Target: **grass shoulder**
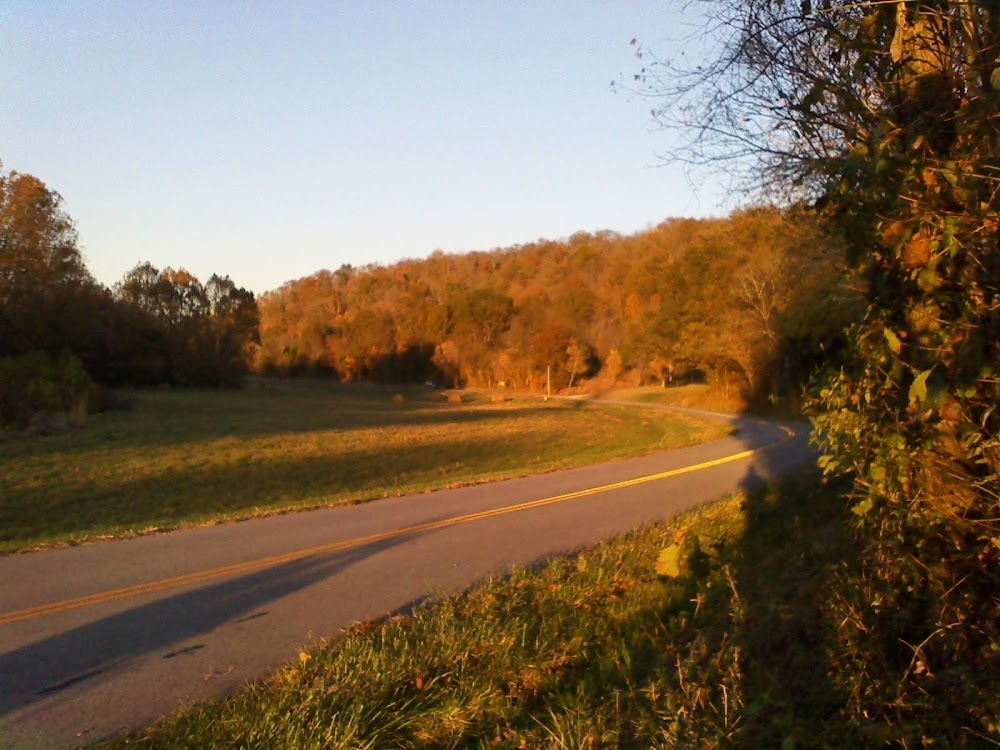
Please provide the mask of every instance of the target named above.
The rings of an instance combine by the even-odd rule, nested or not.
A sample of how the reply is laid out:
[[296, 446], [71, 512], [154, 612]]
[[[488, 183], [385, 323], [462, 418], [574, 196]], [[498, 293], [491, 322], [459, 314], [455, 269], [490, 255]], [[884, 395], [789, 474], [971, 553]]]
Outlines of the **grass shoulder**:
[[456, 404], [422, 388], [391, 389], [316, 381], [255, 381], [254, 387], [241, 390], [166, 389], [127, 393], [131, 408], [92, 415], [86, 427], [0, 441], [0, 473], [5, 479], [0, 499], [0, 553], [90, 540], [374, 499], [560, 469], [711, 440], [724, 434], [728, 428], [683, 417], [620, 407], [503, 396], [498, 401], [483, 393], [465, 394]]
[[[461, 595], [447, 597], [376, 624], [360, 624], [338, 641], [303, 650], [294, 663], [229, 699], [201, 706], [112, 747], [378, 748], [385, 747], [575, 748], [863, 746], [844, 718], [848, 698], [828, 660], [837, 625], [828, 615], [837, 569], [851, 565], [851, 541], [843, 501], [809, 472], [771, 486], [729, 497], [674, 520], [514, 575], [487, 582]], [[675, 576], [657, 575], [659, 554], [682, 539], [685, 555]]]

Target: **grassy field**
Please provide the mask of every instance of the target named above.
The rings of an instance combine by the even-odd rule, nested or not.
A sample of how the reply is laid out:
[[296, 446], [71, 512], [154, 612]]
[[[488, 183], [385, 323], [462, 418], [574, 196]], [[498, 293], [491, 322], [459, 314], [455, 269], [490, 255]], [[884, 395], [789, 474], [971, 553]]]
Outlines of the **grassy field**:
[[658, 386], [627, 387], [601, 392], [598, 398], [660, 404], [727, 413], [751, 413], [761, 416], [779, 419], [803, 419], [803, 413], [801, 395], [787, 396], [764, 403], [749, 404], [734, 385], [728, 393], [718, 384], [685, 384], [666, 388]]
[[0, 443], [0, 552], [246, 517], [285, 510], [353, 502], [551, 470], [709, 440], [729, 429], [680, 417], [626, 408], [524, 398], [495, 403], [485, 394], [466, 394], [466, 404], [435, 400], [435, 393], [416, 388], [400, 391], [317, 382], [262, 382], [243, 390], [157, 390], [124, 394], [132, 408], [92, 415], [86, 427], [47, 434], [9, 437]]
[[[375, 624], [359, 625], [337, 642], [302, 651], [298, 659], [271, 677], [226, 700], [199, 707], [112, 747], [177, 748], [521, 748], [744, 748], [859, 747], [871, 745], [847, 720], [848, 694], [834, 681], [829, 655], [839, 622], [828, 612], [838, 569], [851, 568], [854, 552], [845, 504], [810, 472], [769, 488], [724, 499], [666, 525], [655, 526], [532, 571], [523, 571]], [[660, 552], [683, 539], [684, 556], [675, 578], [656, 574]]]
[[738, 413], [746, 410], [746, 402], [734, 393], [727, 398], [718, 388], [702, 384], [688, 384], [680, 386], [665, 388], [658, 386], [647, 386], [617, 389], [603, 393], [601, 397], [608, 399], [660, 404], [728, 413]]

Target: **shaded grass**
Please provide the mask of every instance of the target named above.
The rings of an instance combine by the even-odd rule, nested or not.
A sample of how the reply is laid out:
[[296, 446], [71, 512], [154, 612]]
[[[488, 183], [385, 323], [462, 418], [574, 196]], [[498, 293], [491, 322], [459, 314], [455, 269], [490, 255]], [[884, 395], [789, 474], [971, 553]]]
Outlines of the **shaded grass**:
[[[132, 409], [94, 415], [85, 429], [10, 439], [0, 444], [0, 552], [263, 514], [365, 500], [551, 470], [703, 441], [722, 435], [725, 429], [680, 417], [619, 408], [524, 400], [494, 403], [482, 397], [464, 404], [440, 403], [420, 389], [395, 390], [317, 382], [264, 382], [249, 390], [166, 390], [129, 393]], [[392, 401], [398, 392], [404, 403]]]
[[[185, 748], [580, 748], [857, 747], [867, 745], [845, 722], [846, 695], [831, 675], [837, 623], [828, 616], [835, 571], [853, 566], [854, 546], [838, 492], [821, 488], [812, 471], [764, 489], [752, 489], [658, 526], [440, 600], [378, 624], [359, 624], [340, 641], [301, 652], [296, 662], [231, 698], [196, 708], [145, 733], [108, 747]], [[688, 551], [680, 577], [664, 578], [654, 572], [658, 552], [682, 538]]]

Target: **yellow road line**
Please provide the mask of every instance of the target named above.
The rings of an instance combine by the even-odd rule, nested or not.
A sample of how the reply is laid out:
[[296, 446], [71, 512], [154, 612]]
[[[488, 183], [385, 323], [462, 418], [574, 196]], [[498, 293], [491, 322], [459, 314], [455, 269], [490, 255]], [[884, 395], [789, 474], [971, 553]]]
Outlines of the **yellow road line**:
[[158, 580], [0, 614], [0, 625], [7, 624], [186, 585], [221, 577], [230, 576], [383, 541], [545, 506], [706, 469], [743, 459], [790, 440], [795, 433], [783, 427], [788, 436], [781, 441], [698, 464], [601, 486], [437, 521], [424, 523], [263, 558]]

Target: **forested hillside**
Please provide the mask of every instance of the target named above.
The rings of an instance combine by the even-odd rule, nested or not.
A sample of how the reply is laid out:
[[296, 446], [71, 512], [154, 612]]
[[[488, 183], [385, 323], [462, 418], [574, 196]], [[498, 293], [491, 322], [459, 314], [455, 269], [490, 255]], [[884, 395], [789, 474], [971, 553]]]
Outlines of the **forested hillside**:
[[213, 275], [205, 284], [185, 270], [139, 264], [110, 290], [93, 280], [79, 251], [75, 230], [58, 194], [32, 175], [13, 172], [2, 176], [2, 286], [0, 296], [0, 357], [34, 354], [37, 361], [11, 365], [10, 381], [48, 367], [36, 357], [71, 352], [92, 379], [110, 385], [235, 383], [252, 363], [262, 374], [321, 374], [349, 381], [403, 382], [432, 380], [448, 385], [498, 385], [541, 389], [548, 370], [555, 388], [572, 387], [596, 378], [599, 384], [708, 380], [723, 389], [761, 400], [793, 394], [817, 365], [841, 344], [844, 329], [859, 308], [840, 271], [841, 248], [820, 230], [809, 212], [756, 207], [722, 219], [669, 219], [653, 229], [626, 237], [610, 232], [578, 233], [563, 241], [544, 240], [504, 249], [403, 261], [391, 266], [343, 267], [287, 283], [258, 301], [226, 276]]
[[779, 395], [798, 385], [837, 342], [856, 308], [839, 272], [840, 247], [819, 232], [809, 214], [757, 207], [720, 220], [669, 219], [653, 229], [626, 237], [610, 232], [578, 233], [563, 241], [542, 241], [503, 249], [459, 255], [436, 253], [424, 260], [406, 260], [391, 266], [342, 267], [290, 282], [261, 298], [261, 343], [256, 366], [263, 373], [327, 373], [345, 380], [406, 381], [436, 379], [452, 384], [542, 387], [548, 366], [555, 388], [573, 386], [588, 378], [666, 383], [694, 375], [761, 397]]

